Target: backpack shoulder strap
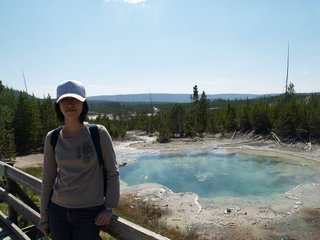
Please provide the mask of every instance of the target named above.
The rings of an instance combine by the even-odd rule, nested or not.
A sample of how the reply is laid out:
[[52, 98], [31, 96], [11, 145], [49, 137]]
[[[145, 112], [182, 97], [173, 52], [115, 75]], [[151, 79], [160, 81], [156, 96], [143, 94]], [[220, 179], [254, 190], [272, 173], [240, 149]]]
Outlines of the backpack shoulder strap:
[[104, 196], [106, 196], [107, 177], [107, 174], [106, 169], [104, 163], [101, 147], [100, 143], [100, 139], [99, 130], [96, 124], [89, 124], [89, 129], [96, 151], [98, 158], [99, 164], [102, 170], [103, 176], [104, 189], [103, 187]]
[[62, 128], [62, 126], [59, 127], [53, 130], [50, 141], [53, 151], [54, 153], [55, 149], [59, 136], [59, 134]]
[[96, 124], [89, 124], [89, 129], [91, 136], [92, 139], [97, 153], [99, 163], [102, 168], [104, 168], [104, 163], [101, 149], [100, 142], [100, 137], [98, 128]]

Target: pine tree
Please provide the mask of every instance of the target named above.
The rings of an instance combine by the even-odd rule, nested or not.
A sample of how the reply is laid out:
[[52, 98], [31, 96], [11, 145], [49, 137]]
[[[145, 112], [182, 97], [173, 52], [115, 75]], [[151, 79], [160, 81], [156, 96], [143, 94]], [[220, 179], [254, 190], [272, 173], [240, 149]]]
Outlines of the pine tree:
[[59, 122], [56, 116], [56, 113], [54, 108], [54, 104], [49, 94], [41, 103], [40, 108], [40, 116], [42, 129], [41, 130], [42, 138], [44, 141], [45, 134], [51, 130], [55, 128], [59, 125]]
[[185, 115], [185, 121], [184, 119], [185, 125], [185, 134], [190, 137], [194, 137], [196, 135], [196, 131], [195, 116], [196, 116], [195, 111], [196, 110], [192, 109], [188, 111], [187, 112]]
[[43, 127], [41, 119], [40, 110], [40, 100], [38, 99], [33, 95], [31, 99], [31, 103], [32, 109], [31, 113], [32, 119], [32, 123], [31, 127], [33, 131], [30, 132], [34, 133], [31, 135], [32, 139], [32, 145], [31, 150], [33, 151], [37, 151], [43, 144]]
[[253, 105], [250, 116], [251, 122], [251, 129], [255, 131], [255, 133], [260, 134], [265, 133], [269, 133], [271, 130], [272, 126], [269, 114], [270, 111], [268, 107], [268, 104], [261, 101], [260, 101]]
[[21, 92], [19, 96], [14, 119], [14, 124], [15, 142], [18, 153], [27, 153], [35, 150], [40, 146], [41, 140], [40, 135], [41, 137], [41, 126], [39, 108], [39, 104], [34, 97], [30, 98], [25, 92]]
[[170, 129], [173, 134], [177, 134], [182, 135], [184, 134], [184, 118], [185, 112], [183, 108], [180, 104], [175, 104], [172, 108], [170, 112], [170, 118], [169, 116], [170, 122]]
[[208, 118], [208, 125], [207, 127], [209, 132], [212, 133], [219, 133], [224, 131], [224, 111], [220, 109], [216, 109], [216, 110], [210, 112]]
[[199, 100], [199, 97], [198, 88], [196, 84], [193, 88], [192, 102], [197, 104]]
[[13, 113], [15, 105], [15, 99], [12, 90], [7, 89], [3, 86], [1, 80], [0, 82], [0, 137], [0, 160], [3, 161], [12, 161], [15, 157], [15, 146], [14, 142], [13, 121]]
[[248, 98], [242, 105], [238, 108], [237, 113], [238, 129], [246, 131], [251, 129], [250, 114], [250, 106]]
[[224, 116], [224, 126], [225, 130], [230, 131], [234, 131], [236, 128], [236, 123], [235, 118], [236, 120], [236, 114], [235, 109], [231, 104], [229, 100], [228, 101], [225, 111]]
[[202, 133], [205, 132], [208, 122], [208, 100], [206, 95], [204, 91], [203, 91], [200, 98], [198, 105], [198, 132]]
[[305, 112], [305, 123], [306, 125], [304, 127], [307, 132], [313, 137], [319, 138], [320, 136], [320, 95], [313, 94], [308, 100], [306, 103]]
[[170, 137], [169, 123], [169, 119], [168, 114], [161, 114], [160, 117], [160, 125], [158, 130], [159, 134], [158, 138], [157, 139], [158, 142], [164, 143], [169, 141]]
[[294, 86], [291, 82], [288, 87], [287, 96], [284, 102], [282, 98], [279, 100], [275, 110], [275, 114], [276, 118], [274, 118], [273, 129], [279, 136], [288, 137], [295, 137], [298, 129], [300, 125], [300, 113], [298, 104], [294, 89]]

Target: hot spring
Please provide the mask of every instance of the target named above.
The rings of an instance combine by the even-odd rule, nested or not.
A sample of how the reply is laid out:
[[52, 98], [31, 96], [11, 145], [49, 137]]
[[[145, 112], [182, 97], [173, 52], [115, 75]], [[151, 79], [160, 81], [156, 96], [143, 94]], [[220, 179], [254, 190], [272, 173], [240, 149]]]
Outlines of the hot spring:
[[276, 157], [251, 154], [244, 152], [233, 152], [213, 150], [202, 152], [189, 151], [176, 153], [158, 153], [138, 156], [134, 162], [120, 169], [121, 179], [129, 185], [135, 185], [143, 183], [158, 183], [167, 187], [176, 192], [193, 192], [204, 198], [227, 197], [241, 197], [254, 196], [261, 197], [282, 194], [300, 184], [319, 182], [320, 178], [319, 174], [319, 170], [314, 168], [311, 164], [306, 164], [291, 157]]

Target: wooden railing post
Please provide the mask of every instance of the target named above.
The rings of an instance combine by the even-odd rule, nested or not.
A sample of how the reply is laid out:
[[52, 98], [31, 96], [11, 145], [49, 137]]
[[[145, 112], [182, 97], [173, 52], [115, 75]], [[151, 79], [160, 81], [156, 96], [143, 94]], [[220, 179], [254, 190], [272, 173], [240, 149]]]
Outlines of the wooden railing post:
[[[14, 195], [15, 195], [16, 191], [15, 186], [15, 182], [8, 177], [6, 175], [6, 190]], [[15, 209], [8, 205], [8, 215], [12, 222], [14, 222], [16, 225], [18, 222], [18, 215]], [[13, 162], [7, 162], [8, 165], [13, 166]]]

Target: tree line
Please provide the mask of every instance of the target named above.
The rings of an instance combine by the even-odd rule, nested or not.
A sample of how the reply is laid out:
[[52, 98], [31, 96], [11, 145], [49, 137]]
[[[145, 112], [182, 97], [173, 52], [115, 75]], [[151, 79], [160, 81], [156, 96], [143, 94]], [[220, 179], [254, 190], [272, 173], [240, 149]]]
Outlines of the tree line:
[[[225, 100], [209, 101], [204, 91], [200, 95], [197, 86], [193, 87], [192, 102], [186, 105], [180, 104], [173, 105], [170, 110], [154, 116], [145, 117], [144, 119], [140, 116], [139, 122], [136, 117], [132, 118], [132, 129], [138, 129], [143, 126], [142, 130], [149, 132], [159, 131], [159, 141], [166, 141], [175, 136], [186, 136], [193, 137], [197, 135], [201, 136], [205, 133], [228, 133], [238, 131], [246, 132], [250, 131], [256, 134], [268, 135], [272, 132], [284, 140], [297, 141], [319, 141], [320, 135], [320, 95], [316, 93], [310, 94], [295, 94], [294, 85], [290, 83], [286, 94], [249, 100]], [[140, 123], [144, 120], [144, 124]], [[137, 126], [138, 122], [140, 126]]]
[[[124, 139], [128, 130], [142, 130], [149, 134], [158, 133], [158, 141], [163, 142], [169, 141], [173, 137], [189, 137], [202, 136], [206, 133], [210, 134], [219, 133], [227, 133], [237, 131], [253, 131], [257, 134], [268, 134], [272, 132], [282, 138], [309, 141], [318, 141], [320, 134], [320, 94], [296, 94], [292, 82], [288, 88], [287, 94], [274, 97], [267, 97], [249, 100], [208, 100], [205, 91], [200, 94], [196, 85], [193, 87], [193, 91], [190, 97], [190, 103], [172, 104], [165, 104], [154, 106], [146, 104], [131, 104], [123, 105], [118, 103], [88, 102], [90, 109], [95, 111], [96, 116], [87, 120], [91, 122], [105, 125], [113, 139]], [[16, 155], [42, 151], [45, 136], [47, 132], [62, 124], [57, 120], [54, 108], [54, 100], [49, 96], [39, 99], [22, 91], [15, 91], [4, 86], [0, 80], [0, 160], [9, 160], [14, 159]], [[118, 109], [114, 112], [105, 112], [106, 103]], [[155, 111], [155, 107], [159, 107], [160, 111]], [[123, 106], [124, 110], [118, 110]], [[92, 116], [92, 110], [89, 115]]]

